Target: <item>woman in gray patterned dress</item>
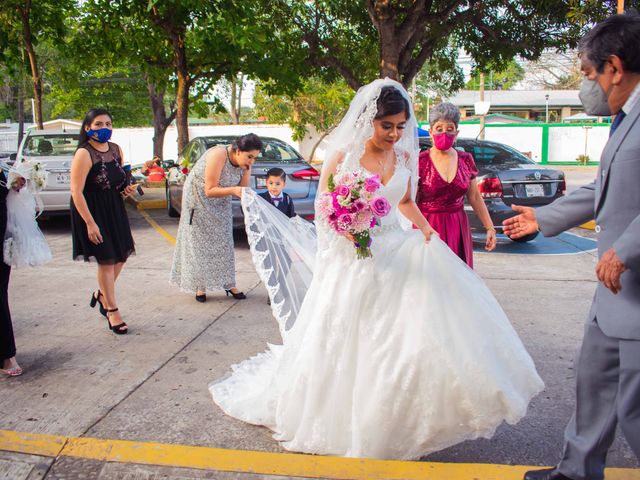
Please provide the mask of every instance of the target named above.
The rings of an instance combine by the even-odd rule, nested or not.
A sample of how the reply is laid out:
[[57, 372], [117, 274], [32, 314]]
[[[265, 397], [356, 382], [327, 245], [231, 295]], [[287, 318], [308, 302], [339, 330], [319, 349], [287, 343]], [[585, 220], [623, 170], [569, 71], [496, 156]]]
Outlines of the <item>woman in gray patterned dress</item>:
[[262, 142], [256, 134], [248, 134], [237, 138], [231, 146], [219, 146], [209, 149], [194, 165], [186, 180], [183, 188], [182, 211], [174, 254], [170, 282], [179, 286], [182, 291], [195, 293], [197, 301], [206, 302], [206, 290], [223, 289], [230, 295], [237, 299], [243, 299], [247, 297], [236, 288], [231, 196], [241, 197], [242, 187], [248, 187], [251, 174], [251, 167], [262, 148]]

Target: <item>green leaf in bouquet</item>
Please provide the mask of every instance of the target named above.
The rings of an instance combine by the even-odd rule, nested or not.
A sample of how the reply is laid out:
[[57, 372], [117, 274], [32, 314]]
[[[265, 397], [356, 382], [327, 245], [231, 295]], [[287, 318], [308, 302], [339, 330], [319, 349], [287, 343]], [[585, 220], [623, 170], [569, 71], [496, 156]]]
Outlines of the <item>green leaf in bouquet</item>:
[[335, 191], [335, 187], [334, 174], [330, 174], [328, 180], [328, 190], [329, 192], [333, 192]]
[[366, 232], [357, 233], [353, 235], [356, 241], [355, 245], [356, 249], [356, 254], [358, 259], [365, 259], [373, 256], [370, 247], [371, 239], [370, 234], [367, 230]]

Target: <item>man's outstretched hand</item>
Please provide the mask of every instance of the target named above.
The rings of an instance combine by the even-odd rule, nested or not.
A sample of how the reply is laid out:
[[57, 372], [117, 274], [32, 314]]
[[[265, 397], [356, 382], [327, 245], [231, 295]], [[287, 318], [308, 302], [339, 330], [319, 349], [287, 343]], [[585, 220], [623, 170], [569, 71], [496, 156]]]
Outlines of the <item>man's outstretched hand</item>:
[[616, 294], [622, 289], [620, 278], [622, 273], [627, 269], [613, 248], [609, 248], [601, 257], [596, 267], [596, 273], [598, 278], [612, 293]]
[[503, 221], [504, 233], [511, 238], [520, 238], [534, 233], [539, 231], [534, 208], [516, 205], [512, 205], [513, 210], [519, 213], [519, 214]]

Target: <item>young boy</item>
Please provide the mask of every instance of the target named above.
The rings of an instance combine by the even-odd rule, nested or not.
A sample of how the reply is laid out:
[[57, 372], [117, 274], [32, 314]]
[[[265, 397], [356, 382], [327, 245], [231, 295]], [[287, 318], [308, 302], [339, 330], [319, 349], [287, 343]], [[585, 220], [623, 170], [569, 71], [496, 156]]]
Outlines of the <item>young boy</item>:
[[295, 216], [294, 204], [290, 196], [282, 190], [286, 187], [286, 174], [284, 170], [277, 167], [275, 167], [268, 170], [266, 176], [267, 192], [259, 194], [290, 218]]
[[[283, 191], [286, 185], [286, 174], [284, 170], [277, 167], [275, 167], [268, 170], [266, 176], [267, 191], [259, 195], [269, 202], [290, 218], [295, 216], [294, 204], [290, 196]], [[271, 306], [271, 301], [268, 297], [267, 302]], [[289, 264], [287, 264], [286, 269], [288, 270]]]

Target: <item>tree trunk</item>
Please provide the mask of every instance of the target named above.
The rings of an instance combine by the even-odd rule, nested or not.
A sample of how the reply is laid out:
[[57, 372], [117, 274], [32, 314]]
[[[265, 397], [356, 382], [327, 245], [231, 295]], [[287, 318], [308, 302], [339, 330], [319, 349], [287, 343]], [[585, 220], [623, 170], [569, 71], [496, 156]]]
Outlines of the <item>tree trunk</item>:
[[32, 77], [33, 88], [35, 108], [35, 117], [37, 129], [43, 129], [42, 104], [42, 83], [37, 63], [37, 60], [31, 37], [30, 20], [30, 14], [31, 0], [26, 0], [24, 7], [19, 9], [22, 18], [23, 36], [24, 43], [29, 59]]
[[153, 155], [159, 157], [161, 160], [164, 159], [163, 152], [164, 139], [166, 131], [168, 127], [174, 119], [176, 114], [175, 108], [167, 118], [164, 101], [165, 88], [159, 89], [149, 78], [145, 76], [146, 83], [153, 114], [153, 124], [154, 128], [153, 145]]
[[321, 142], [328, 136], [335, 127], [335, 125], [325, 132], [322, 135], [314, 145], [310, 153], [308, 162], [310, 163], [313, 162], [315, 154], [316, 151]]
[[235, 75], [230, 80], [231, 95], [230, 102], [230, 109], [231, 119], [233, 124], [239, 124], [239, 120], [238, 111], [236, 105], [236, 89], [237, 79]]
[[397, 81], [401, 81], [399, 70], [399, 50], [401, 47], [397, 42], [396, 35], [395, 16], [393, 13], [393, 9], [389, 7], [389, 2], [382, 2], [371, 0], [368, 3], [368, 9], [369, 15], [378, 33], [380, 62], [379, 65], [380, 78], [388, 77]]
[[19, 149], [24, 133], [25, 114], [24, 109], [24, 91], [22, 79], [21, 79], [18, 86], [18, 94], [17, 99], [18, 103], [17, 108], [18, 106], [18, 128], [17, 149]]
[[183, 25], [172, 23], [176, 20], [170, 15], [164, 18], [159, 12], [157, 6], [153, 6], [150, 10], [152, 21], [164, 30], [171, 45], [173, 56], [173, 65], [177, 80], [176, 102], [175, 115], [177, 132], [178, 136], [177, 141], [179, 153], [183, 150], [189, 141], [188, 121], [189, 105], [189, 92], [192, 82], [189, 74], [187, 57], [185, 43], [186, 29]]
[[[380, 54], [380, 78], [388, 77], [400, 82], [407, 88], [433, 52], [436, 45], [435, 40], [430, 37], [426, 29], [429, 23], [436, 24], [446, 39], [456, 22], [446, 22], [462, 1], [453, 0], [439, 10], [431, 12], [433, 2], [422, 0], [414, 0], [405, 8], [400, 8], [388, 0], [368, 0], [367, 5], [369, 15], [378, 33]], [[399, 21], [399, 14], [402, 9], [404, 12], [402, 21]]]
[[240, 73], [240, 82], [238, 86], [237, 101], [236, 112], [236, 116], [237, 124], [241, 123], [240, 122], [241, 112], [241, 103], [243, 87], [244, 79], [244, 75]]
[[388, 77], [399, 82], [402, 81], [399, 69], [399, 59], [400, 55], [398, 50], [398, 46], [395, 41], [393, 32], [388, 31], [390, 26], [387, 24], [381, 26], [380, 31], [380, 77], [383, 78]]
[[184, 65], [176, 69], [177, 78], [176, 107], [176, 125], [178, 137], [177, 141], [178, 145], [178, 152], [181, 152], [185, 147], [189, 141], [188, 121], [189, 101], [189, 82], [188, 73], [186, 69], [186, 57], [185, 60]]

